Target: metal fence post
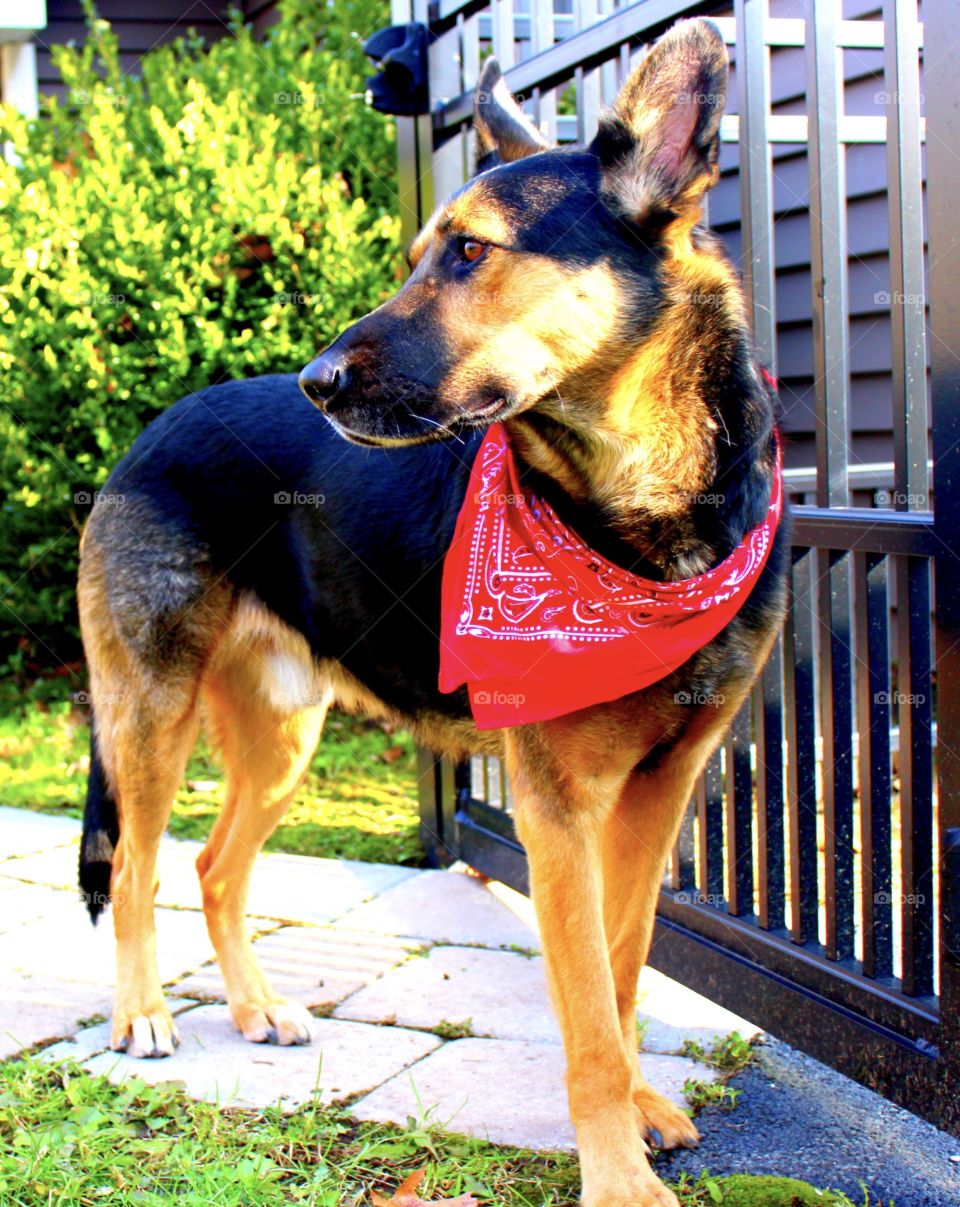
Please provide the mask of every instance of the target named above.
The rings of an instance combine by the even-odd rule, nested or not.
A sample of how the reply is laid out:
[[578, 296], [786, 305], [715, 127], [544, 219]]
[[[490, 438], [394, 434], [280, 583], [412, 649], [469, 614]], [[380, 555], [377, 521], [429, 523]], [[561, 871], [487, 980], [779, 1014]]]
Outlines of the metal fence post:
[[[926, 97], [930, 284], [929, 288], [935, 513], [934, 530], [939, 542], [935, 559], [937, 615], [936, 628], [936, 661], [938, 701], [938, 767], [941, 857], [946, 854], [948, 832], [960, 826], [960, 555], [957, 548], [960, 529], [960, 245], [956, 239], [957, 199], [960, 194], [960, 166], [955, 149], [960, 145], [960, 45], [956, 37], [956, 12], [953, 0], [929, 0], [925, 7], [925, 89]], [[960, 1127], [960, 966], [948, 949], [947, 927], [941, 928], [940, 1049], [944, 1069], [942, 1125]], [[944, 875], [957, 874], [957, 861], [942, 859]], [[947, 896], [943, 881], [940, 895]]]

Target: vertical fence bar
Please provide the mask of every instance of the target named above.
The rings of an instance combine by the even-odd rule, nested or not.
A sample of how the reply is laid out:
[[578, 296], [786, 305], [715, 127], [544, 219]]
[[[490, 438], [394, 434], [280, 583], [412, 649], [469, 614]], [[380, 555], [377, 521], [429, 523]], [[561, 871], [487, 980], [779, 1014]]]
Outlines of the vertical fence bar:
[[751, 731], [750, 703], [748, 699], [737, 713], [725, 742], [726, 759], [725, 776], [727, 882], [727, 906], [729, 914], [738, 915], [753, 912], [754, 881], [753, 868], [753, 797], [750, 759]]
[[812, 552], [806, 551], [797, 556], [793, 570], [791, 603], [784, 631], [784, 674], [785, 722], [789, 745], [788, 808], [790, 831], [790, 883], [789, 906], [791, 936], [795, 942], [803, 943], [816, 939], [818, 932], [818, 887], [816, 769], [814, 679], [814, 646]]
[[700, 896], [710, 904], [717, 905], [724, 900], [723, 827], [723, 778], [720, 751], [716, 750], [711, 756], [698, 782], [697, 791], [697, 800], [699, 851], [699, 864], [698, 887]]
[[[575, 72], [575, 78], [577, 102], [577, 138], [582, 143], [587, 143], [595, 134], [599, 118], [601, 99], [601, 79], [599, 70], [595, 68], [588, 69], [578, 66]], [[575, 28], [579, 31], [596, 23], [599, 15], [599, 0], [574, 0]]]
[[757, 754], [756, 780], [758, 839], [758, 923], [765, 929], [783, 929], [785, 921], [784, 907], [785, 897], [784, 857], [783, 713], [782, 637], [777, 643], [754, 691], [755, 738]]
[[[812, 14], [807, 21], [807, 41], [811, 256], [817, 465], [817, 502], [820, 507], [845, 506], [849, 500], [847, 466], [849, 435], [848, 400], [849, 388], [845, 169], [838, 127], [843, 110], [843, 70], [837, 35], [841, 10], [834, 0], [813, 0]], [[823, 747], [823, 785], [826, 846], [826, 947], [831, 958], [844, 958], [853, 952], [852, 838], [852, 730], [849, 652], [849, 564], [826, 551], [818, 551], [817, 563], [820, 627], [820, 698]]]
[[[430, 115], [418, 117], [396, 117], [398, 168], [398, 204], [401, 226], [401, 237], [406, 244], [410, 242], [433, 207], [432, 180], [432, 131]], [[391, 19], [394, 24], [402, 24], [417, 20], [427, 22], [427, 0], [391, 0]]]
[[492, 0], [492, 35], [493, 53], [505, 73], [516, 61], [513, 0]]
[[849, 556], [826, 550], [817, 550], [819, 643], [819, 677], [822, 744], [822, 777], [825, 843], [825, 890], [826, 922], [825, 945], [829, 958], [846, 959], [853, 955], [854, 939], [853, 798], [853, 740], [850, 601], [850, 565]]
[[671, 857], [670, 877], [671, 885], [675, 890], [690, 890], [696, 885], [696, 854], [694, 836], [694, 814], [695, 804], [691, 802], [684, 814]]
[[[429, 81], [431, 101], [441, 103], [460, 94], [463, 85], [461, 65], [462, 42], [460, 29], [454, 24], [432, 42], [429, 51]], [[434, 194], [437, 202], [442, 202], [465, 182], [465, 148], [466, 134], [458, 131], [441, 145], [434, 145], [432, 157], [432, 175]]]
[[837, 25], [841, 12], [836, 0], [813, 0], [812, 15], [807, 18], [807, 92], [808, 104], [811, 258], [813, 297], [813, 344], [817, 461], [817, 504], [822, 507], [847, 505], [848, 395], [848, 341], [846, 200], [843, 152], [839, 137], [843, 82], [841, 53], [837, 46]]
[[924, 260], [918, 9], [915, 0], [884, 0], [885, 70], [885, 108], [887, 127], [887, 159], [893, 411], [894, 474], [894, 505], [901, 510], [928, 509], [926, 359]]
[[[531, 0], [531, 33], [533, 54], [538, 54], [554, 45], [555, 29], [553, 0]], [[551, 144], [556, 143], [556, 118], [557, 114], [555, 90], [551, 89], [544, 93], [536, 89], [536, 120], [541, 131]]]
[[900, 734], [899, 755], [901, 794], [902, 894], [901, 909], [903, 957], [902, 981], [905, 993], [922, 997], [933, 992], [933, 868], [934, 852], [933, 819], [931, 655], [929, 563], [926, 558], [900, 557], [897, 568], [897, 687], [896, 700]]
[[892, 973], [892, 884], [890, 722], [890, 682], [888, 636], [889, 610], [885, 556], [855, 552], [854, 556], [855, 594], [855, 646], [857, 653], [857, 677], [862, 898], [863, 971], [868, 977], [889, 977]]
[[925, 45], [937, 48], [925, 62], [928, 145], [927, 149], [930, 280], [931, 381], [935, 504], [934, 523], [939, 542], [935, 563], [937, 604], [936, 655], [938, 702], [938, 740], [937, 755], [941, 873], [945, 879], [944, 900], [953, 898], [953, 909], [941, 911], [940, 1026], [938, 1040], [944, 1075], [940, 1114], [941, 1127], [960, 1128], [960, 1017], [960, 919], [956, 912], [955, 885], [950, 879], [958, 870], [945, 854], [955, 847], [960, 824], [960, 560], [957, 553], [960, 528], [960, 363], [957, 358], [956, 334], [960, 327], [960, 245], [956, 240], [957, 200], [960, 195], [960, 166], [955, 149], [960, 145], [960, 45], [956, 37], [956, 14], [953, 0], [927, 0], [925, 7]]
[[740, 122], [739, 135], [739, 168], [741, 211], [742, 259], [745, 292], [751, 312], [755, 343], [760, 360], [776, 375], [775, 271], [771, 151], [768, 136], [769, 94], [769, 51], [767, 45], [767, 0], [736, 0], [737, 57], [736, 65]]

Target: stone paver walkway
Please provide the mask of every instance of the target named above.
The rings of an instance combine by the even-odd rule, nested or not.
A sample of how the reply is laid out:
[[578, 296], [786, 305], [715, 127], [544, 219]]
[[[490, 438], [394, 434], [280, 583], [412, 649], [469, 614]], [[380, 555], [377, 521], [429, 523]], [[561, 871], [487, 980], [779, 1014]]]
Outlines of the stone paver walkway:
[[[505, 888], [458, 871], [441, 872], [271, 854], [258, 860], [250, 902], [251, 924], [262, 963], [278, 990], [302, 1000], [315, 1014], [313, 1044], [295, 1048], [247, 1045], [233, 1028], [223, 1001], [223, 986], [205, 930], [193, 862], [201, 845], [167, 839], [162, 846], [157, 915], [159, 966], [183, 1041], [173, 1058], [136, 1061], [108, 1050], [111, 987], [114, 979], [112, 925], [91, 926], [74, 890], [80, 823], [0, 807], [0, 1060], [45, 1042], [47, 1058], [71, 1057], [116, 1081], [132, 1074], [148, 1082], [176, 1080], [194, 1097], [247, 1108], [278, 1104], [289, 1111], [319, 1095], [326, 1101], [348, 1100], [356, 1117], [401, 1123], [424, 1114], [453, 1130], [530, 1148], [572, 1148], [563, 1082], [564, 1062], [557, 1026], [548, 1008], [542, 959], [529, 901]], [[712, 1071], [677, 1053], [688, 1036], [706, 1042], [735, 1030], [752, 1035], [751, 1025], [648, 969], [640, 985], [646, 1028], [644, 1068], [649, 1081], [680, 1104], [686, 1079], [711, 1080]]]

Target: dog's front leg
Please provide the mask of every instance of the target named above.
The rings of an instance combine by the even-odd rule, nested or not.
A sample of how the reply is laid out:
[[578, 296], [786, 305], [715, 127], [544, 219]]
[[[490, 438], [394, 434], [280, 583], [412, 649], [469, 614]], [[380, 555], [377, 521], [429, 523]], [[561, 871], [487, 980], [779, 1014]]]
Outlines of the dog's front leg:
[[583, 1207], [678, 1207], [676, 1198], [652, 1173], [639, 1132], [632, 1094], [635, 1073], [624, 1047], [603, 919], [602, 840], [604, 826], [629, 774], [629, 765], [618, 769], [608, 747], [577, 733], [568, 722], [513, 730], [507, 738], [506, 759], [515, 799], [518, 832], [528, 854], [533, 899], [539, 923], [552, 995], [562, 1030], [567, 1060], [568, 1099], [580, 1153]]

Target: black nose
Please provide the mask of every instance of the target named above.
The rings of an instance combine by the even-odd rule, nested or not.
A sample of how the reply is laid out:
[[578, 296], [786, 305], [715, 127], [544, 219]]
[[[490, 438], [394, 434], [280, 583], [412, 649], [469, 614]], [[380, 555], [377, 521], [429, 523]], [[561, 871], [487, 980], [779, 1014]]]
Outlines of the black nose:
[[304, 368], [299, 377], [299, 386], [308, 398], [313, 403], [326, 413], [332, 413], [339, 408], [336, 401], [337, 394], [345, 401], [345, 392], [350, 380], [349, 356], [345, 351], [332, 346], [317, 357]]

